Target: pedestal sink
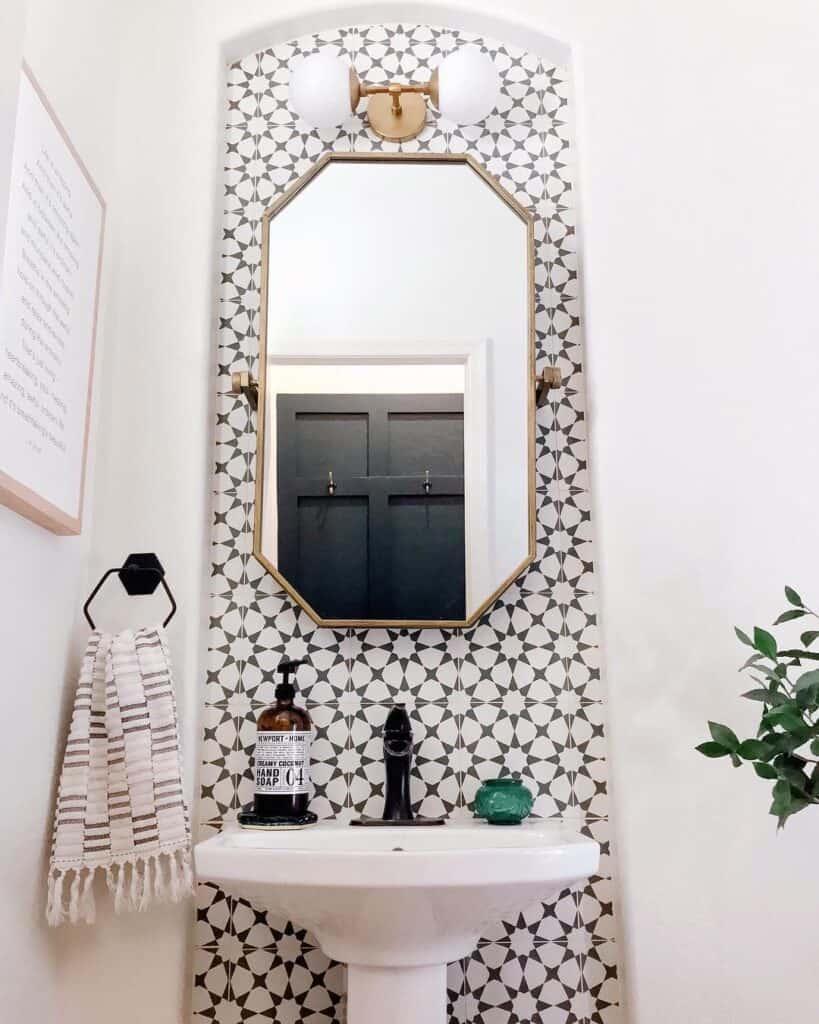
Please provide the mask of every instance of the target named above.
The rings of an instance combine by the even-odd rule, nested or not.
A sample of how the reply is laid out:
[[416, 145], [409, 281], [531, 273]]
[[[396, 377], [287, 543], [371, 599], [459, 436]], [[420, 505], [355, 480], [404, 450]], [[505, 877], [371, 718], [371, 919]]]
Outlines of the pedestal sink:
[[300, 831], [272, 832], [229, 830], [195, 846], [196, 875], [312, 931], [327, 956], [348, 965], [347, 1024], [446, 1024], [446, 964], [469, 955], [488, 924], [515, 915], [536, 900], [546, 900], [597, 871], [599, 845], [556, 822], [534, 821], [507, 828], [470, 821], [435, 827], [356, 827], [328, 821]]

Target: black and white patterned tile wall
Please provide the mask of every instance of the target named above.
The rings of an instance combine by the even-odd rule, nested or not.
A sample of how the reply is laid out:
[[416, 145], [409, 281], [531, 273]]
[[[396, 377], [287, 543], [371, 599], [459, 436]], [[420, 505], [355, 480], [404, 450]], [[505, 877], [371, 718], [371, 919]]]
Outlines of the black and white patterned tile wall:
[[[252, 799], [251, 759], [256, 715], [272, 698], [272, 671], [284, 653], [310, 661], [300, 673], [299, 686], [315, 722], [313, 809], [322, 817], [379, 813], [384, 771], [379, 739], [387, 708], [400, 696], [410, 707], [417, 746], [413, 791], [422, 813], [466, 816], [480, 781], [504, 768], [519, 773], [536, 794], [535, 815], [564, 818], [602, 844], [601, 874], [582, 887], [493, 928], [467, 960], [449, 967], [450, 1012], [452, 1024], [616, 1024], [620, 1022], [609, 842], [604, 690], [601, 686], [588, 486], [583, 374], [572, 183], [568, 73], [514, 47], [441, 27], [393, 24], [350, 28], [309, 36], [248, 56], [228, 69], [224, 226], [221, 270], [210, 622], [199, 806], [199, 838], [210, 836]], [[538, 365], [557, 364], [566, 383], [537, 415], [537, 559], [473, 628], [338, 631], [317, 626], [277, 586], [251, 555], [255, 425], [245, 400], [228, 396], [230, 372], [244, 367], [257, 372], [261, 216], [266, 207], [328, 150], [400, 149], [375, 137], [358, 114], [338, 129], [320, 132], [297, 120], [287, 104], [290, 62], [321, 47], [334, 48], [351, 60], [364, 80], [426, 79], [444, 54], [468, 41], [488, 51], [502, 76], [502, 102], [483, 124], [464, 128], [446, 124], [432, 110], [425, 130], [403, 150], [471, 153], [535, 214]], [[196, 1024], [344, 1021], [344, 968], [329, 961], [299, 925], [270, 919], [251, 905], [205, 883], [199, 887], [193, 1003]]]

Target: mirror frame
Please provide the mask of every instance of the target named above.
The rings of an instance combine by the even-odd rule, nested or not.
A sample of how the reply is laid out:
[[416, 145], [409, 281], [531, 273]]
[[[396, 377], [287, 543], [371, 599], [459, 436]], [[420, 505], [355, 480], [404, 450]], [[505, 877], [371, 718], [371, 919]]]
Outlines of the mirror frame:
[[[496, 602], [515, 580], [534, 560], [536, 548], [535, 427], [536, 410], [535, 393], [535, 267], [534, 216], [523, 206], [476, 160], [468, 154], [455, 154], [360, 152], [331, 152], [325, 154], [269, 207], [262, 216], [262, 243], [259, 338], [259, 355], [256, 466], [253, 555], [289, 596], [320, 626], [334, 628], [454, 628], [471, 626]], [[261, 549], [264, 484], [265, 421], [267, 372], [267, 296], [270, 224], [274, 217], [296, 198], [301, 191], [330, 164], [351, 163], [400, 162], [417, 164], [458, 163], [470, 168], [527, 227], [528, 355], [527, 422], [528, 468], [528, 525], [529, 547], [526, 557], [481, 604], [464, 620], [356, 620], [323, 618], [264, 555]]]

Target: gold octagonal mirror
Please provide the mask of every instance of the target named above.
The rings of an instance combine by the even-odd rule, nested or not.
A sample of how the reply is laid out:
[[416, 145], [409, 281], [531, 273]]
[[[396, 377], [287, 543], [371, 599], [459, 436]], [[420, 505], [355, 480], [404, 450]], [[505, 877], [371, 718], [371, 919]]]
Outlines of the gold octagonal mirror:
[[473, 623], [534, 557], [534, 317], [533, 226], [529, 214], [472, 158], [458, 155], [327, 154], [264, 214], [263, 237], [258, 459], [254, 555], [317, 623], [334, 626], [461, 626]]

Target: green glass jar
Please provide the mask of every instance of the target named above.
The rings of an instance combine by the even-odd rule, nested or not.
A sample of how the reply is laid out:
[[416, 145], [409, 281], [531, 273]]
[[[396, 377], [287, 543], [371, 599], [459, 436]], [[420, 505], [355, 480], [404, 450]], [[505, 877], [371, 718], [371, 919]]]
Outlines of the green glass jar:
[[476, 794], [474, 809], [475, 817], [484, 818], [490, 825], [518, 825], [530, 814], [533, 804], [532, 792], [517, 778], [511, 776], [485, 781]]

